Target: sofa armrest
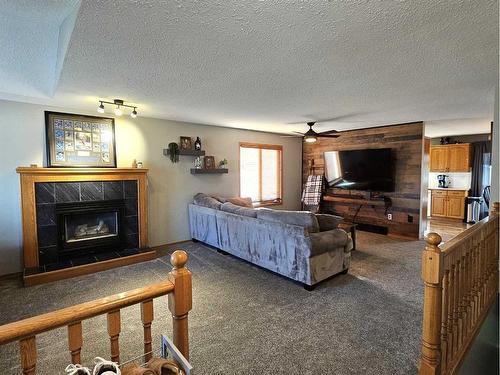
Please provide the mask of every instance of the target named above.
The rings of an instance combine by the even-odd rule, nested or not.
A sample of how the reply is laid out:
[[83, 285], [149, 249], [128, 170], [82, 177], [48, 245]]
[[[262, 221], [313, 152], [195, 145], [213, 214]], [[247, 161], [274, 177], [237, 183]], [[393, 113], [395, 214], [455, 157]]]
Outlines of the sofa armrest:
[[339, 223], [343, 221], [343, 218], [339, 216], [327, 214], [315, 214], [317, 220], [319, 225], [319, 228], [320, 232], [327, 231], [338, 228]]
[[315, 233], [309, 233], [309, 237], [311, 242], [310, 256], [314, 256], [337, 249], [339, 249], [344, 252], [349, 252], [351, 247], [347, 246], [350, 240], [348, 234], [344, 230], [340, 229], [332, 229], [332, 230]]

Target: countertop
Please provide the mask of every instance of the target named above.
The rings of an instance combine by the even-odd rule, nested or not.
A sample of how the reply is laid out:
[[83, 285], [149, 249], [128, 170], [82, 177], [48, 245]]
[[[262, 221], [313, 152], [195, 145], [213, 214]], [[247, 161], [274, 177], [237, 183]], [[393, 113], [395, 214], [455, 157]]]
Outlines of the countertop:
[[462, 191], [467, 191], [470, 189], [464, 188], [447, 188], [431, 187], [433, 188], [428, 188], [428, 190], [445, 190]]

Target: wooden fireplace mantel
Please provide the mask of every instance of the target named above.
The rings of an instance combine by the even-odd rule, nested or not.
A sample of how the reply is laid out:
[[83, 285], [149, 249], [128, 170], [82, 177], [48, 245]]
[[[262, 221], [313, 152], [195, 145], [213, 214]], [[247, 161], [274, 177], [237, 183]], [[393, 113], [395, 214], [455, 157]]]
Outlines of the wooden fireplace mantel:
[[[23, 260], [25, 269], [39, 267], [39, 256], [37, 226], [35, 183], [44, 182], [75, 182], [98, 181], [136, 180], [138, 188], [138, 225], [139, 249], [147, 248], [148, 242], [147, 188], [147, 177], [148, 169], [138, 168], [53, 168], [31, 167], [17, 167], [16, 172], [20, 174], [23, 241]], [[54, 272], [62, 272], [62, 277], [53, 277], [49, 280], [76, 276], [74, 267], [68, 269], [68, 276], [64, 275], [64, 269]], [[98, 267], [91, 263], [88, 270], [83, 269], [76, 273], [81, 274], [92, 272], [92, 266], [97, 270], [102, 270], [102, 266]], [[40, 282], [28, 282], [25, 276], [25, 284], [35, 284]], [[121, 257], [120, 265], [126, 264]], [[148, 254], [150, 260], [155, 254]], [[110, 264], [109, 268], [114, 267]], [[135, 260], [140, 261], [145, 259]]]
[[[141, 168], [53, 168], [31, 167], [16, 167], [16, 172], [22, 175], [24, 174], [37, 175], [54, 175], [58, 176], [65, 175], [127, 175], [131, 174], [134, 175], [147, 174], [149, 169]], [[122, 178], [112, 178], [115, 179], [124, 179]]]

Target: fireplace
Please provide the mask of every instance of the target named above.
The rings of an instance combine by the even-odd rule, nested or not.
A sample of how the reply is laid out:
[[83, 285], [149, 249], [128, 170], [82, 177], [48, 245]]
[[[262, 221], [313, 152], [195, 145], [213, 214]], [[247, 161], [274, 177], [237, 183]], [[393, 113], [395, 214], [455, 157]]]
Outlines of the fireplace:
[[125, 243], [124, 228], [125, 204], [123, 199], [118, 200], [64, 203], [56, 204], [56, 216], [57, 220], [58, 256], [59, 260], [109, 251], [119, 251], [123, 249]]
[[155, 259], [155, 251], [148, 247], [147, 208], [147, 169], [129, 168], [34, 168], [20, 167], [16, 169], [20, 176], [23, 231], [23, 253], [24, 273], [23, 278], [25, 285], [33, 285], [91, 273], [148, 260]]

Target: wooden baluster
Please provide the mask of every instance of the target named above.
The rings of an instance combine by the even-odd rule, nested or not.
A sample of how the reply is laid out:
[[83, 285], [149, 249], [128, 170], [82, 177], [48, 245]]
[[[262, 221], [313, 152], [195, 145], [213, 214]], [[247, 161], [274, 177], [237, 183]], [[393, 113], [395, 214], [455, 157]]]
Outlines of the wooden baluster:
[[458, 318], [458, 325], [459, 333], [458, 348], [461, 348], [465, 335], [464, 331], [465, 329], [465, 304], [464, 300], [465, 296], [465, 267], [464, 246], [462, 245], [459, 250], [460, 263], [459, 272], [459, 295]]
[[443, 256], [438, 246], [442, 240], [440, 236], [436, 233], [429, 233], [426, 238], [427, 243], [425, 249], [422, 254], [422, 276], [424, 283], [424, 302], [423, 323], [422, 346], [420, 369], [420, 375], [434, 375], [441, 374], [441, 323], [443, 262]]
[[466, 250], [465, 257], [465, 282], [466, 286], [465, 303], [465, 325], [467, 336], [468, 337], [472, 327], [472, 299], [471, 295], [472, 291], [471, 276], [471, 252], [472, 242], [473, 241], [469, 240], [465, 249]]
[[20, 351], [22, 371], [23, 375], [35, 375], [36, 371], [37, 351], [36, 344], [36, 340], [35, 335], [26, 339], [20, 340]]
[[448, 301], [447, 306], [448, 304], [448, 311], [447, 326], [448, 332], [447, 355], [446, 362], [449, 364], [452, 360], [454, 349], [454, 339], [455, 335], [453, 323], [453, 317], [454, 295], [455, 280], [454, 275], [454, 264], [451, 264], [449, 274], [449, 282]]
[[81, 364], [81, 349], [83, 344], [82, 327], [82, 322], [78, 322], [68, 326], [68, 342], [69, 348], [71, 355], [71, 360], [73, 364]]
[[480, 269], [481, 277], [480, 281], [481, 283], [481, 293], [480, 308], [480, 312], [481, 314], [483, 310], [485, 305], [486, 295], [486, 290], [485, 286], [486, 280], [486, 266], [485, 268], [486, 260], [486, 242], [484, 238], [484, 233], [481, 233], [480, 249], [480, 253], [481, 261], [480, 259], [481, 266], [480, 264], [481, 271]]
[[111, 361], [118, 363], [120, 363], [119, 337], [121, 330], [121, 325], [120, 312], [119, 310], [112, 312], [107, 314], [107, 323], [108, 333], [110, 337], [111, 351]]
[[476, 323], [478, 315], [477, 305], [478, 301], [477, 278], [477, 241], [477, 235], [472, 242], [471, 261], [472, 272], [471, 281], [472, 288], [471, 292], [472, 304], [472, 315], [471, 319], [472, 323], [472, 327], [474, 327]]
[[141, 303], [141, 317], [143, 325], [144, 333], [144, 346], [145, 362], [149, 361], [152, 357], [152, 339], [151, 328], [152, 322], [154, 318], [153, 305], [153, 300], [148, 300], [150, 301], [145, 301]]
[[180, 351], [186, 359], [189, 359], [188, 315], [189, 312], [192, 308], [192, 277], [191, 272], [184, 266], [187, 262], [188, 258], [187, 254], [181, 250], [176, 250], [171, 256], [170, 261], [173, 267], [172, 271], [169, 274], [169, 279], [174, 285], [174, 292], [169, 294], [168, 299], [169, 310], [171, 311], [173, 320], [173, 340], [174, 344]]
[[441, 370], [445, 373], [447, 363], [448, 349], [448, 312], [449, 288], [450, 287], [449, 280], [449, 270], [446, 270], [444, 274], [443, 281], [443, 294], [442, 292], [443, 298], [442, 316], [441, 339], [442, 343], [441, 344], [442, 356], [441, 354], [442, 361]]
[[458, 342], [459, 336], [458, 321], [459, 291], [459, 274], [460, 266], [458, 258], [456, 254], [453, 254], [454, 270], [454, 286], [453, 291], [454, 295], [453, 300], [453, 329], [454, 333], [453, 342], [453, 355], [457, 354], [458, 348]]

